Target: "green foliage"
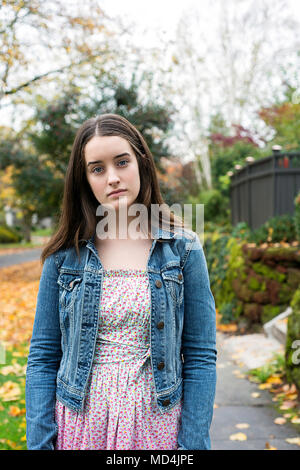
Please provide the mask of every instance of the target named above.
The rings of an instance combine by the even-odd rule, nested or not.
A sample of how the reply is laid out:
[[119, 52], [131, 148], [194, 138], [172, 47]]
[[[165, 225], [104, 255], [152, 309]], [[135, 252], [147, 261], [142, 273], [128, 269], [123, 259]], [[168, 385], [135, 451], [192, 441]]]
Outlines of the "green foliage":
[[279, 353], [275, 353], [272, 358], [272, 359], [262, 366], [258, 368], [251, 369], [251, 370], [247, 372], [252, 376], [257, 378], [261, 383], [265, 383], [269, 377], [273, 376], [275, 374], [279, 374], [283, 372], [285, 363], [284, 357], [283, 355]]
[[250, 239], [251, 234], [251, 230], [247, 224], [246, 222], [241, 222], [237, 224], [236, 224], [232, 230], [231, 235], [235, 238], [246, 241]]
[[252, 232], [248, 238], [248, 242], [253, 242], [257, 244], [268, 242], [274, 243], [284, 241], [288, 242], [295, 241], [296, 237], [296, 232], [294, 220], [293, 216], [289, 214], [283, 214], [285, 215], [276, 216], [271, 218], [260, 227]]
[[290, 306], [291, 304], [291, 306], [294, 311], [298, 311], [300, 314], [300, 288], [298, 288], [295, 292], [292, 299]]
[[251, 266], [254, 271], [258, 274], [260, 274], [267, 278], [275, 280], [281, 283], [282, 282], [286, 279], [286, 275], [282, 273], [280, 273], [269, 267], [265, 264], [260, 262], [253, 262]]
[[300, 329], [300, 287], [295, 292], [292, 299], [290, 304], [292, 308], [292, 314], [288, 318], [288, 322], [286, 344], [285, 350], [286, 370], [287, 378], [290, 383], [294, 383], [300, 391], [300, 374], [299, 359], [300, 355], [299, 353], [300, 345], [299, 347]]
[[270, 145], [279, 144], [287, 150], [300, 150], [300, 107], [298, 103], [293, 102], [293, 93], [298, 91], [285, 80], [285, 85], [286, 89], [282, 101], [274, 104], [270, 107], [261, 109], [258, 114], [261, 119], [272, 129], [273, 133], [272, 141], [270, 141]]
[[[12, 382], [20, 388], [21, 393], [19, 397], [12, 401], [6, 401], [1, 399], [0, 414], [0, 450], [26, 450], [26, 430], [25, 407], [25, 374], [17, 373], [13, 371], [7, 375], [1, 374], [1, 369], [8, 366], [25, 366], [27, 362], [27, 357], [24, 356], [24, 351], [26, 350], [28, 356], [28, 344], [22, 344], [12, 349], [10, 347], [6, 349], [6, 364], [0, 365], [0, 388], [3, 387], [6, 382]], [[20, 412], [15, 415], [11, 415], [11, 407], [16, 407]]]
[[12, 228], [7, 226], [0, 226], [0, 243], [15, 243], [20, 242], [22, 238], [18, 232]]
[[240, 164], [238, 165], [245, 166], [245, 158], [250, 155], [256, 160], [265, 156], [265, 152], [250, 143], [241, 141], [238, 141], [231, 146], [223, 147], [212, 145], [210, 147], [212, 182], [214, 188], [220, 190], [221, 194], [229, 199], [230, 193], [230, 179], [226, 173], [230, 171], [234, 171], [235, 165]]
[[244, 259], [240, 243], [229, 235], [221, 231], [218, 233], [206, 234], [204, 248], [210, 277], [211, 287], [216, 302], [216, 306], [222, 315], [222, 322], [227, 323], [237, 319], [241, 312], [240, 306], [237, 300], [234, 292], [232, 286], [233, 279], [239, 277], [243, 279], [245, 277], [244, 268]]
[[300, 192], [299, 192], [294, 201], [295, 206], [294, 215], [294, 221], [296, 236], [298, 241], [300, 242]]
[[229, 205], [229, 201], [222, 196], [221, 192], [216, 189], [211, 189], [213, 190], [209, 190], [201, 192], [199, 196], [199, 203], [204, 205], [204, 219], [208, 221], [216, 221], [220, 219], [225, 219], [228, 217]]
[[281, 305], [276, 305], [266, 304], [268, 305], [263, 305], [262, 308], [261, 320], [263, 324], [266, 323], [274, 318], [278, 315], [283, 311], [286, 309]]

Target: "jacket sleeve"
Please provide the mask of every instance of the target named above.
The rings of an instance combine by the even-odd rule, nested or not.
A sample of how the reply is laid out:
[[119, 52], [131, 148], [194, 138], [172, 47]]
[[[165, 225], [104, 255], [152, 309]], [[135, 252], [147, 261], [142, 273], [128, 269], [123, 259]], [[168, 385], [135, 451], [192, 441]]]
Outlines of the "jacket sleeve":
[[178, 449], [194, 449], [211, 450], [211, 445], [209, 432], [212, 419], [216, 385], [216, 360], [217, 356], [216, 343], [216, 315], [214, 298], [211, 292], [206, 260], [198, 235], [195, 233], [195, 237], [191, 243], [191, 247], [183, 267], [184, 279], [184, 317], [182, 341], [182, 350], [184, 358], [183, 369], [183, 402], [181, 418], [181, 424], [178, 435]]
[[58, 306], [59, 294], [57, 281], [58, 275], [57, 259], [55, 253], [45, 259], [39, 285], [34, 323], [27, 365], [25, 394], [26, 400], [26, 433], [28, 450], [54, 450], [55, 439], [57, 434], [57, 427], [55, 421], [56, 379], [61, 357], [61, 337]]

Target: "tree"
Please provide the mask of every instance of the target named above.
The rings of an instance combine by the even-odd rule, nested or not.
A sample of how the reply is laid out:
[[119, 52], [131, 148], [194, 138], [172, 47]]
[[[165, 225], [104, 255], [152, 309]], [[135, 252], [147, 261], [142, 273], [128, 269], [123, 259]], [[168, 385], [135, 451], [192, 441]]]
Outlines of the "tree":
[[[52, 216], [55, 224], [59, 216], [62, 199], [65, 172], [68, 164], [72, 144], [78, 127], [87, 119], [95, 115], [109, 112], [119, 114], [130, 120], [143, 134], [161, 172], [165, 172], [159, 158], [169, 156], [168, 149], [164, 142], [163, 135], [172, 124], [170, 116], [171, 111], [155, 103], [140, 105], [137, 92], [138, 86], [133, 77], [133, 82], [127, 90], [123, 83], [110, 83], [105, 79], [99, 83], [95, 93], [88, 97], [81, 93], [73, 87], [61, 97], [51, 104], [43, 103], [38, 106], [33, 120], [35, 124], [23, 132], [23, 145], [19, 149], [18, 155], [0, 155], [0, 160], [6, 168], [10, 163], [13, 168], [11, 176], [12, 185], [17, 195], [18, 207], [22, 212], [24, 232], [27, 240], [30, 240], [30, 232], [32, 215], [36, 213], [39, 217]], [[11, 138], [11, 148], [15, 147]], [[9, 148], [8, 144], [2, 148]]]
[[[34, 86], [46, 81], [52, 81], [62, 74], [64, 81], [68, 77], [67, 72], [78, 76], [86, 74], [85, 66], [92, 63], [96, 67], [102, 67], [106, 61], [116, 53], [118, 49], [114, 37], [116, 33], [113, 30], [115, 23], [104, 11], [96, 0], [86, 0], [83, 8], [81, 2], [62, 2], [58, 0], [50, 0], [46, 2], [39, 0], [2, 0], [0, 7], [0, 46], [1, 50], [0, 63], [0, 99], [2, 99], [2, 106], [8, 103], [7, 98], [17, 96], [15, 103], [20, 99], [20, 92], [32, 90]], [[118, 35], [126, 30], [118, 20]]]
[[273, 137], [270, 142], [270, 146], [275, 143], [280, 145], [287, 150], [300, 150], [300, 109], [299, 96], [297, 99], [297, 89], [286, 82], [285, 98], [278, 103], [276, 103], [272, 106], [268, 107], [264, 107], [257, 113], [260, 117], [273, 131]]
[[227, 173], [234, 170], [236, 165], [244, 166], [246, 157], [251, 156], [255, 159], [262, 158], [267, 152], [259, 148], [260, 136], [254, 135], [252, 132], [240, 125], [235, 124], [230, 127], [226, 127], [225, 121], [220, 112], [213, 116], [210, 128], [211, 133], [209, 137], [209, 152], [211, 163], [213, 187], [221, 192], [224, 197], [229, 197], [230, 178]]

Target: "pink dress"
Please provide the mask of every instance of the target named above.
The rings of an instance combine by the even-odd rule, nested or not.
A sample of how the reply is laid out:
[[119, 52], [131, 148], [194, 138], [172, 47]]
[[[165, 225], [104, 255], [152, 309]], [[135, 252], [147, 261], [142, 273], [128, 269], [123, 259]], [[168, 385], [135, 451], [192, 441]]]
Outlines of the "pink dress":
[[173, 408], [162, 414], [159, 410], [155, 400], [153, 379], [150, 355], [150, 327], [151, 305], [149, 281], [146, 270], [117, 269], [119, 270], [105, 270], [103, 279], [99, 325], [96, 349], [83, 412], [79, 413], [72, 410], [56, 400], [55, 417], [59, 429], [55, 449], [94, 450], [144, 450], [148, 449], [161, 450], [173, 450], [178, 448], [177, 437], [180, 424], [182, 400], [175, 404]]

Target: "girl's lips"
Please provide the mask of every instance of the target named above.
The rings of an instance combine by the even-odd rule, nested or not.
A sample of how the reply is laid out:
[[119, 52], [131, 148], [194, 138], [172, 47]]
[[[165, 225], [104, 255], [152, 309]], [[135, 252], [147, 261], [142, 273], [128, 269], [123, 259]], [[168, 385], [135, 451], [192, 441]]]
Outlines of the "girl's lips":
[[126, 191], [127, 190], [123, 190], [121, 191], [120, 191], [110, 194], [109, 197], [119, 196], [120, 195], [125, 193]]

